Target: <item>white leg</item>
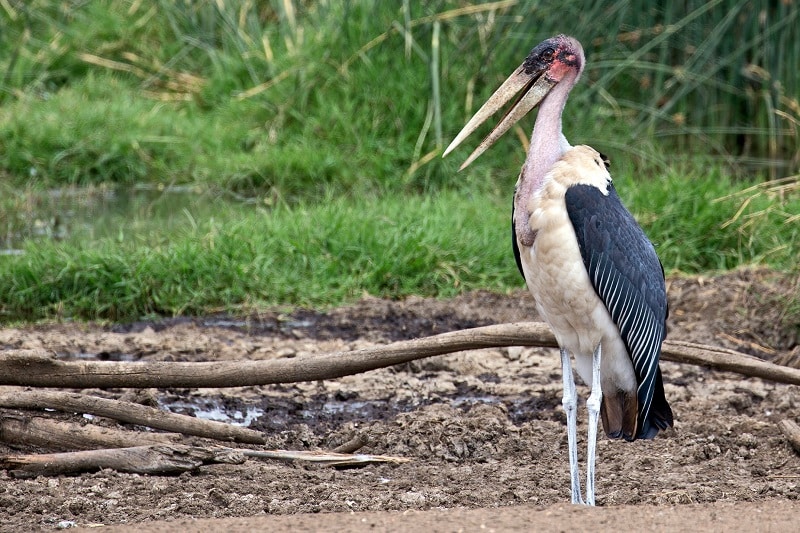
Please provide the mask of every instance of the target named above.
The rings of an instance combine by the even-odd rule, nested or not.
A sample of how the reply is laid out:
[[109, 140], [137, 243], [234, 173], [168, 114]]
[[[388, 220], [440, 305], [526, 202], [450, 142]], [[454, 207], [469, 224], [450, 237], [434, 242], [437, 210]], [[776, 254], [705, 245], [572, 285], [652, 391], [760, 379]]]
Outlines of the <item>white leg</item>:
[[577, 393], [572, 371], [569, 353], [566, 349], [561, 349], [563, 385], [563, 393], [562, 404], [566, 413], [571, 481], [571, 498], [573, 504], [583, 504], [580, 486], [580, 482], [578, 466], [577, 443]]
[[587, 464], [586, 497], [586, 504], [591, 506], [595, 505], [595, 463], [598, 420], [602, 397], [602, 393], [600, 381], [601, 347], [599, 343], [593, 355], [592, 364], [592, 386], [590, 395], [587, 401], [588, 416], [588, 441]]

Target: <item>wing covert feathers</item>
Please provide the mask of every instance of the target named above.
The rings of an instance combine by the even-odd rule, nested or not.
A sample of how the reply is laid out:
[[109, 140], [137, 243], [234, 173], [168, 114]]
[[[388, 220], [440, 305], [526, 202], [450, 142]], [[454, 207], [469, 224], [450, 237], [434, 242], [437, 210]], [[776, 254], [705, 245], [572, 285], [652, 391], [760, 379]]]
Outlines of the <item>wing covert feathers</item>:
[[[584, 265], [598, 297], [603, 301], [619, 331], [632, 362], [638, 383], [636, 401], [611, 397], [604, 402], [603, 421], [607, 432], [631, 440], [638, 438], [652, 438], [658, 431], [672, 425], [672, 413], [665, 398], [659, 364], [661, 345], [666, 333], [667, 302], [663, 270], [653, 247], [631, 214], [625, 209], [610, 182], [607, 195], [595, 186], [578, 184], [568, 187], [565, 196], [566, 207], [577, 238]], [[630, 422], [630, 405], [637, 405], [637, 422], [632, 430]]]

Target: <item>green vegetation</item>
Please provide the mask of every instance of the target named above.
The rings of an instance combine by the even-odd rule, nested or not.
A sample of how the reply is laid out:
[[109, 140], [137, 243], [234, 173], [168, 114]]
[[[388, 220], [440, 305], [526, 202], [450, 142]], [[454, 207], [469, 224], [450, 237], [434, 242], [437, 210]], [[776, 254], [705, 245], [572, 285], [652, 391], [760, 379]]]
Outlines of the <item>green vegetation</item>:
[[[660, 9], [643, 0], [614, 0], [586, 10], [584, 3], [507, 0], [470, 6], [451, 0], [420, 3], [364, 1], [183, 2], [9, 0], [0, 4], [0, 221], [11, 242], [45, 217], [68, 218], [66, 213], [45, 213], [53, 191], [188, 187], [206, 197], [224, 196], [211, 211], [188, 206], [169, 224], [151, 214], [100, 222], [108, 231], [72, 229], [63, 240], [30, 239], [21, 255], [0, 257], [0, 299], [4, 321], [64, 317], [127, 320], [154, 314], [188, 314], [271, 305], [331, 305], [369, 294], [392, 297], [416, 294], [447, 296], [476, 287], [502, 291], [521, 285], [509, 251], [508, 214], [513, 183], [524, 153], [513, 132], [463, 173], [455, 173], [468, 148], [442, 161], [441, 150], [474, 110], [539, 40], [564, 30], [578, 37], [587, 51], [587, 69], [565, 112], [565, 132], [572, 142], [590, 144], [610, 155], [618, 190], [656, 244], [667, 271], [699, 272], [762, 263], [781, 269], [797, 268], [800, 201], [798, 131], [800, 127], [800, 7], [795, 3], [734, 0], [684, 0]], [[575, 15], [569, 28], [563, 28], [564, 13]]]
[[[200, 314], [216, 310], [252, 310], [264, 305], [325, 306], [358, 298], [365, 293], [393, 298], [411, 294], [449, 296], [461, 291], [480, 288], [502, 291], [523, 286], [510, 252], [509, 194], [474, 194], [457, 191], [444, 191], [428, 196], [321, 197], [318, 202], [270, 208], [224, 203], [212, 215], [198, 207], [182, 210], [171, 219], [165, 232], [163, 217], [150, 218], [147, 210], [123, 227], [114, 225], [87, 243], [79, 232], [63, 243], [44, 240], [28, 244], [25, 254], [0, 261], [0, 296], [7, 319], [56, 317], [128, 320], [148, 315]], [[799, 238], [797, 225], [784, 225], [781, 212], [759, 213], [774, 206], [766, 194], [756, 194], [749, 212], [758, 215], [723, 228], [724, 222], [735, 219], [742, 199], [736, 198], [713, 202], [733, 188], [728, 179], [671, 174], [640, 188], [628, 177], [618, 186], [656, 245], [667, 267], [692, 272], [731, 268], [756, 261], [777, 265], [794, 265]], [[800, 214], [800, 198], [786, 206]]]
[[[152, 314], [200, 313], [238, 303], [236, 307], [288, 303], [318, 305], [360, 297], [365, 289], [383, 296], [417, 293], [451, 295], [462, 289], [485, 287], [500, 289], [514, 282], [513, 262], [505, 246], [485, 246], [496, 241], [499, 227], [506, 227], [506, 210], [487, 205], [486, 198], [464, 198], [447, 192], [439, 197], [411, 202], [385, 197], [366, 203], [331, 197], [315, 207], [222, 209], [215, 218], [191, 222], [173, 233], [170, 241], [160, 241], [160, 232], [153, 226], [141, 226], [135, 235], [108, 236], [86, 248], [78, 242], [32, 245], [11, 270], [5, 272], [2, 299], [7, 306], [28, 315], [69, 314], [123, 318]], [[73, 298], [65, 309], [61, 302], [68, 298]], [[448, 210], [455, 205], [461, 208], [455, 213]]]

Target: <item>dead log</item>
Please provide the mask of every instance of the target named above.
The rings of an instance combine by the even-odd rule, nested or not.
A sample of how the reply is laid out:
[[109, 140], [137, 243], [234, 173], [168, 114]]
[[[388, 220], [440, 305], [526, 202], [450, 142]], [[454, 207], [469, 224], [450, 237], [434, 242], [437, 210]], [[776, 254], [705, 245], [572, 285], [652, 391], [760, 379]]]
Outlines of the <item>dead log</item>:
[[177, 444], [184, 437], [177, 433], [159, 433], [123, 430], [91, 424], [83, 424], [59, 421], [46, 418], [17, 415], [0, 416], [0, 441], [15, 445], [35, 446], [50, 450], [66, 451], [71, 450], [84, 450], [102, 448], [118, 448], [160, 444]]
[[[544, 323], [525, 322], [494, 325], [446, 333], [429, 337], [350, 351], [287, 359], [204, 362], [154, 362], [62, 361], [41, 350], [11, 350], [0, 353], [0, 385], [18, 385], [35, 387], [86, 388], [210, 387], [234, 387], [332, 379], [407, 362], [431, 356], [473, 349], [514, 346], [556, 347], [555, 338]], [[678, 341], [665, 341], [662, 354], [664, 360], [703, 366], [783, 383], [800, 384], [800, 369], [779, 366], [757, 358], [722, 348]]]
[[199, 469], [202, 465], [218, 463], [239, 464], [245, 462], [245, 456], [235, 450], [214, 447], [210, 448], [179, 445], [153, 445], [124, 448], [91, 450], [49, 454], [21, 455], [10, 455], [0, 456], [0, 468], [5, 469], [14, 477], [33, 477], [41, 475], [49, 476], [97, 471], [103, 469], [111, 469], [121, 472], [143, 474], [175, 474]]
[[778, 425], [781, 430], [797, 453], [800, 453], [800, 426], [792, 420], [786, 419], [780, 421]]
[[110, 418], [124, 422], [174, 432], [219, 440], [256, 444], [265, 444], [265, 438], [261, 433], [250, 429], [220, 422], [205, 420], [178, 414], [162, 411], [158, 409], [129, 402], [102, 398], [75, 393], [56, 391], [20, 391], [22, 392], [0, 394], [0, 407], [35, 409], [54, 409], [64, 412], [73, 412], [86, 413]]

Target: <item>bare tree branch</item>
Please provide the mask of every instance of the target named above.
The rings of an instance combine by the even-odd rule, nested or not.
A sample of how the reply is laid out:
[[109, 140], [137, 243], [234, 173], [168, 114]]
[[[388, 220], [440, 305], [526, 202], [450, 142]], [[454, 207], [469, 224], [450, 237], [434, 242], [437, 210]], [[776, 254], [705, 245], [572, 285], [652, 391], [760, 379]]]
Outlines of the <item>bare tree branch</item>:
[[230, 387], [331, 379], [450, 352], [488, 347], [522, 345], [551, 346], [554, 340], [545, 324], [538, 323], [522, 324], [508, 324], [450, 332], [435, 336], [362, 349], [350, 352], [338, 352], [310, 357], [254, 361], [246, 360], [210, 362], [155, 362], [139, 363], [100, 361], [59, 361], [43, 350], [12, 351], [0, 352], [0, 385], [17, 385], [41, 387], [82, 388], [130, 387], [134, 388], [157, 387]]
[[[0, 353], [0, 385], [19, 385], [36, 387], [87, 388], [125, 387], [129, 388], [168, 387], [231, 387], [332, 379], [442, 354], [474, 349], [513, 346], [557, 347], [555, 339], [545, 323], [526, 322], [494, 325], [446, 333], [429, 337], [350, 351], [287, 359], [204, 362], [151, 362], [141, 363], [94, 361], [62, 361], [41, 350], [12, 350]], [[664, 360], [693, 364], [783, 383], [800, 384], [800, 369], [779, 366], [738, 352], [716, 347], [677, 341], [665, 341], [662, 354]]]
[[392, 456], [365, 454], [355, 454], [326, 451], [304, 451], [282, 450], [264, 450], [234, 449], [234, 451], [249, 457], [290, 461], [298, 460], [311, 462], [328, 466], [354, 466], [372, 463], [386, 463], [399, 464], [408, 462], [412, 459]]

